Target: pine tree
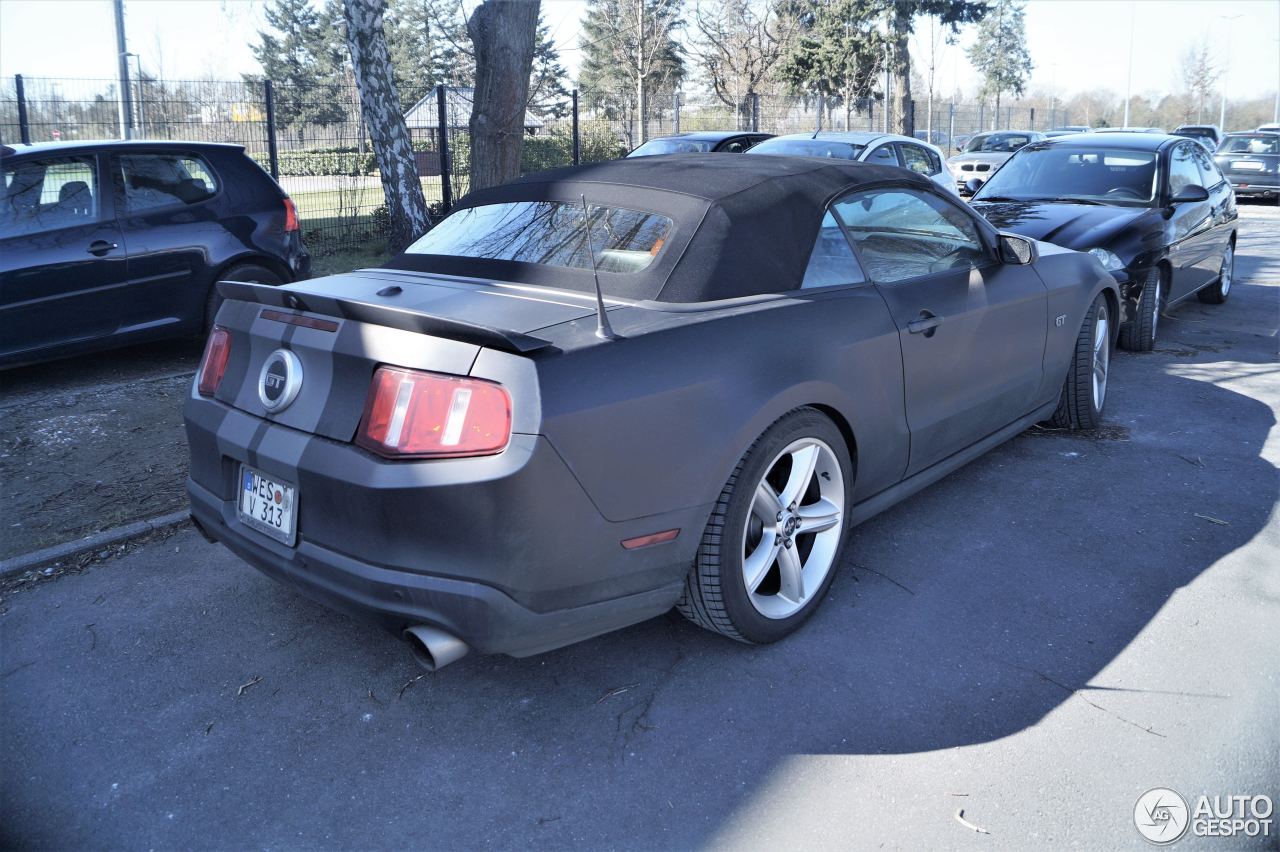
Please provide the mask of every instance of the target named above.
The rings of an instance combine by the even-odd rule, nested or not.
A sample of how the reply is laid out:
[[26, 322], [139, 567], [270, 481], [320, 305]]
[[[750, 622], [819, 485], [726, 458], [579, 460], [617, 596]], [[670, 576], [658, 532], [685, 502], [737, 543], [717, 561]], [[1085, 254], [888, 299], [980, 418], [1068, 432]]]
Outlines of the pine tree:
[[624, 122], [629, 143], [634, 146], [647, 139], [647, 128], [654, 103], [667, 103], [685, 77], [683, 52], [675, 36], [684, 25], [681, 0], [589, 0], [582, 26], [583, 59], [578, 81], [585, 104], [610, 119]]
[[827, 110], [843, 104], [847, 124], [858, 100], [868, 98], [873, 92], [877, 76], [883, 65], [885, 40], [876, 25], [877, 0], [801, 0], [792, 5], [800, 24], [800, 31], [792, 49], [779, 67], [779, 76], [800, 94], [823, 97]]
[[326, 126], [342, 122], [347, 116], [340, 99], [335, 96], [344, 76], [344, 50], [339, 26], [340, 12], [332, 1], [318, 13], [307, 0], [273, 0], [264, 10], [270, 30], [259, 32], [260, 44], [250, 47], [264, 71], [260, 78], [247, 75], [246, 79], [270, 79], [275, 87], [275, 113], [278, 124], [301, 131], [308, 126]]
[[994, 121], [998, 122], [1002, 94], [1007, 91], [1019, 97], [1024, 93], [1026, 81], [1034, 67], [1026, 44], [1025, 21], [1025, 5], [1014, 0], [995, 0], [994, 7], [979, 24], [975, 41], [967, 53], [970, 62], [983, 77], [982, 98], [995, 97]]
[[562, 118], [568, 114], [570, 95], [565, 85], [566, 72], [560, 62], [559, 53], [545, 20], [539, 20], [532, 73], [529, 89], [530, 111], [538, 115]]
[[949, 28], [952, 36], [958, 32], [959, 24], [981, 21], [990, 9], [987, 3], [968, 0], [886, 0], [890, 32], [892, 85], [894, 94], [894, 132], [910, 136], [914, 131], [909, 41], [914, 29], [916, 16], [927, 16], [935, 19], [942, 25]]

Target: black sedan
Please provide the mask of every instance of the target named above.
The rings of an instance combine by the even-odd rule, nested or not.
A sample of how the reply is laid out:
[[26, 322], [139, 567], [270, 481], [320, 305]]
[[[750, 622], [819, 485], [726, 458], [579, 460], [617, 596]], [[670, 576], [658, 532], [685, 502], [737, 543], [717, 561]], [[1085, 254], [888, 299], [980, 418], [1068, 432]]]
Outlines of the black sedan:
[[639, 157], [691, 153], [742, 153], [764, 140], [772, 138], [773, 134], [742, 131], [697, 131], [652, 138], [631, 151], [626, 157]]
[[1238, 196], [1253, 196], [1268, 199], [1280, 199], [1280, 132], [1249, 132], [1228, 134], [1219, 147], [1214, 158], [1218, 167], [1227, 178]]
[[1238, 216], [1232, 188], [1202, 145], [1187, 138], [1153, 134], [1114, 134], [1064, 136], [1024, 147], [972, 197], [974, 208], [999, 228], [1094, 254], [1117, 280], [1123, 295], [1120, 344], [1129, 350], [1150, 351], [1156, 338], [1161, 311], [1194, 295], [1204, 302], [1218, 304], [1227, 300], [1232, 285]]
[[472, 650], [525, 656], [629, 625], [675, 608], [701, 626], [744, 642], [774, 642], [799, 626], [820, 603], [840, 564], [852, 527], [1043, 419], [1074, 428], [1097, 424], [1104, 404], [1119, 292], [1095, 257], [999, 232], [931, 180], [897, 168], [812, 158], [674, 156], [616, 161], [538, 174], [475, 194], [388, 266], [276, 288], [224, 282], [225, 299], [186, 405], [192, 516], [201, 529], [263, 572], [335, 607], [374, 619], [411, 642], [422, 664], [437, 668]]
[[219, 302], [212, 284], [220, 278], [275, 284], [307, 277], [311, 259], [302, 244], [294, 204], [240, 146], [190, 142], [112, 142], [50, 143], [0, 148], [4, 182], [0, 192], [0, 367], [143, 341], [206, 332]]

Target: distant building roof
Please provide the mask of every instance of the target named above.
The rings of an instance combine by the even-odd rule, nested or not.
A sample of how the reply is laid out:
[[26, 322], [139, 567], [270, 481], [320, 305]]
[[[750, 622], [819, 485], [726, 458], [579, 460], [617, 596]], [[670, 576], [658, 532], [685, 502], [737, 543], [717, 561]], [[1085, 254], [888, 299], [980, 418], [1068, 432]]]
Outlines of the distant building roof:
[[[446, 87], [446, 98], [447, 120], [451, 129], [468, 127], [473, 105], [474, 87]], [[439, 125], [436, 95], [437, 90], [433, 88], [428, 94], [423, 97], [404, 114], [407, 127], [411, 129], [437, 129]], [[544, 122], [532, 113], [526, 110], [524, 125], [525, 129], [538, 129], [544, 127]]]

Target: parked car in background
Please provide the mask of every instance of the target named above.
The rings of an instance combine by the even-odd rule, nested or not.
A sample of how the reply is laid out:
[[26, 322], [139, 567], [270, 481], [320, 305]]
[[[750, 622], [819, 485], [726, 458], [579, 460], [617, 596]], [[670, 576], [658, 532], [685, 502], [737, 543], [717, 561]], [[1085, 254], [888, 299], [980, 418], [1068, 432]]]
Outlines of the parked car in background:
[[1094, 254], [1118, 282], [1122, 297], [1120, 345], [1133, 350], [1150, 350], [1156, 339], [1161, 311], [1196, 294], [1202, 302], [1219, 304], [1227, 300], [1232, 286], [1238, 215], [1231, 187], [1202, 145], [1181, 136], [1134, 134], [1086, 134], [1058, 138], [1024, 147], [972, 196], [972, 207], [999, 228]]
[[979, 185], [1017, 150], [1030, 143], [1046, 138], [1043, 133], [1032, 131], [1006, 131], [979, 133], [970, 138], [961, 153], [948, 160], [948, 164], [955, 178], [957, 192], [963, 195], [971, 192], [970, 181], [977, 180]]
[[881, 165], [902, 167], [931, 179], [940, 186], [955, 193], [955, 181], [940, 150], [927, 142], [906, 136], [868, 132], [829, 131], [809, 134], [795, 134], [774, 137], [751, 149], [748, 154], [817, 157], [858, 161]]
[[948, 135], [945, 131], [939, 130], [933, 130], [931, 133], [927, 130], [915, 130], [912, 137], [918, 140], [927, 142], [940, 149], [945, 150], [950, 140]]
[[184, 410], [191, 459], [188, 486], [194, 523], [259, 570], [330, 606], [369, 618], [409, 641], [422, 665], [436, 669], [472, 650], [526, 657], [677, 610], [697, 625], [743, 643], [769, 643], [793, 633], [816, 610], [841, 567], [851, 528], [1045, 418], [1066, 429], [1096, 425], [1106, 402], [1116, 286], [1094, 257], [998, 232], [954, 196], [920, 174], [833, 158], [672, 155], [543, 172], [477, 192], [387, 266], [277, 288], [231, 283]]
[[1275, 132], [1280, 133], [1280, 124], [1264, 124], [1255, 129], [1258, 132]]
[[1199, 141], [1208, 151], [1212, 152], [1216, 150], [1223, 137], [1222, 131], [1215, 125], [1182, 125], [1172, 130], [1172, 135], [1181, 136]]
[[1044, 135], [1049, 138], [1077, 133], [1084, 133], [1091, 132], [1092, 128], [1080, 124], [1075, 126], [1064, 126], [1050, 129], [1046, 131]]
[[1156, 127], [1135, 127], [1112, 127], [1098, 128], [1092, 131], [1095, 133], [1133, 133], [1162, 134], [1166, 133], [1163, 129]]
[[742, 153], [764, 140], [772, 138], [773, 134], [736, 131], [699, 131], [652, 138], [629, 153], [626, 157], [637, 157], [683, 153]]
[[1255, 196], [1280, 199], [1280, 132], [1227, 133], [1214, 156], [1215, 162], [1232, 186], [1237, 196]]
[[277, 184], [239, 146], [207, 143], [109, 141], [46, 143], [0, 148], [4, 184], [0, 204], [0, 365], [14, 365], [119, 345], [204, 332], [219, 304], [214, 283], [223, 278], [277, 285], [309, 276], [310, 257], [302, 243], [295, 206]]

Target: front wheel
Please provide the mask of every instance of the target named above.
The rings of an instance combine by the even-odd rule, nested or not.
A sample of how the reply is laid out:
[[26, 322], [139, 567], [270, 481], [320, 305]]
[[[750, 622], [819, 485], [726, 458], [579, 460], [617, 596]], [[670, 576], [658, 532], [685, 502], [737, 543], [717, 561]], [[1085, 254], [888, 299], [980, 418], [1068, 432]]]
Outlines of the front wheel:
[[1109, 311], [1104, 294], [1099, 294], [1087, 314], [1078, 334], [1066, 380], [1062, 389], [1058, 406], [1051, 420], [1055, 427], [1073, 429], [1091, 429], [1099, 426], [1106, 397], [1110, 358], [1110, 345], [1112, 329]]
[[1134, 319], [1126, 325], [1122, 326], [1119, 342], [1123, 348], [1133, 351], [1149, 351], [1154, 347], [1165, 292], [1163, 274], [1160, 269], [1154, 269], [1147, 273], [1142, 289]]
[[1222, 304], [1228, 299], [1234, 276], [1234, 249], [1232, 244], [1228, 243], [1222, 257], [1219, 276], [1215, 283], [1198, 291], [1198, 297], [1201, 302], [1212, 304]]
[[777, 420], [751, 447], [735, 469], [714, 508], [677, 607], [681, 614], [701, 627], [747, 643], [768, 643], [781, 639], [799, 627], [817, 607], [833, 579], [847, 539], [853, 467], [844, 438], [831, 420], [814, 409], [801, 408]]

